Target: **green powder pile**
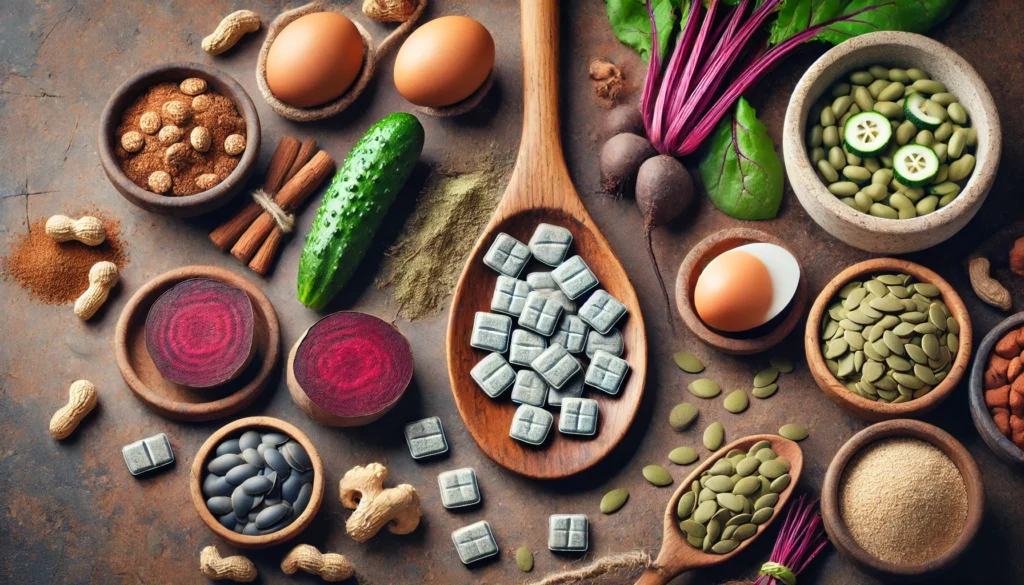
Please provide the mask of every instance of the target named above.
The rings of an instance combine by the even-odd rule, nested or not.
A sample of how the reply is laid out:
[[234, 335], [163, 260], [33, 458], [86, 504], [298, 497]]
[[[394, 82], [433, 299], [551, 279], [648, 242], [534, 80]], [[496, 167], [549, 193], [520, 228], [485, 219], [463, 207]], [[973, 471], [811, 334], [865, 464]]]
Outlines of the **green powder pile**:
[[507, 167], [491, 165], [484, 169], [458, 174], [437, 172], [431, 177], [419, 198], [415, 211], [406, 223], [399, 238], [386, 254], [377, 288], [389, 291], [401, 318], [413, 321], [440, 313], [444, 302], [453, 292], [467, 257], [501, 197], [507, 182]]

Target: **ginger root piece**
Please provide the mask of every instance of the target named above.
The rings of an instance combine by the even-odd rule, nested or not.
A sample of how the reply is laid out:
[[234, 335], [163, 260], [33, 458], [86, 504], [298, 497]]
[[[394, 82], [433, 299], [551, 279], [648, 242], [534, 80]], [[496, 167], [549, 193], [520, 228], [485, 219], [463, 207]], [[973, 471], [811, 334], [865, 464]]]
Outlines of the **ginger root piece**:
[[347, 533], [357, 542], [365, 542], [374, 536], [386, 525], [393, 534], [409, 534], [418, 527], [422, 513], [420, 498], [417, 491], [411, 485], [403, 484], [390, 488], [382, 488], [387, 476], [387, 469], [379, 463], [372, 463], [366, 467], [357, 466], [348, 471], [340, 482], [340, 499], [344, 507], [355, 510], [346, 523]]

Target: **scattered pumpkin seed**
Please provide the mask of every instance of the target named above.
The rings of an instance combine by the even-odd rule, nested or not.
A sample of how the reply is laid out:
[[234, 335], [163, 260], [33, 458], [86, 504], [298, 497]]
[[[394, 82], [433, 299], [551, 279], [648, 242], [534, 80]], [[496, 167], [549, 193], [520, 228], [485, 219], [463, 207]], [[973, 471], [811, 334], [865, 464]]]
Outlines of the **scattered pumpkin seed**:
[[694, 405], [687, 403], [680, 403], [673, 408], [670, 412], [669, 421], [671, 427], [677, 431], [682, 431], [689, 427], [698, 415], [700, 413]]
[[780, 371], [773, 366], [757, 372], [754, 378], [754, 387], [764, 387], [776, 381]]
[[663, 487], [672, 484], [672, 478], [668, 471], [662, 466], [652, 464], [644, 467], [642, 473], [646, 480], [653, 485], [660, 487]]
[[791, 373], [794, 369], [794, 364], [789, 358], [777, 356], [770, 359], [770, 365], [775, 368], [780, 372], [786, 374]]
[[688, 390], [697, 397], [704, 398], [712, 398], [720, 394], [721, 392], [720, 386], [712, 380], [704, 378], [696, 380], [688, 386]]
[[[619, 488], [610, 491], [603, 497], [600, 503], [600, 511], [605, 514], [611, 514], [616, 512], [626, 503], [629, 498], [629, 492], [623, 488]], [[687, 493], [692, 495], [692, 491]]]
[[779, 435], [790, 440], [797, 441], [801, 441], [807, 438], [808, 432], [804, 427], [798, 424], [790, 423], [782, 426], [779, 430]]
[[749, 404], [749, 400], [744, 390], [735, 390], [727, 395], [724, 401], [724, 406], [727, 411], [734, 414], [739, 414], [746, 410]]
[[680, 351], [674, 354], [673, 358], [677, 366], [685, 372], [694, 374], [702, 372], [705, 368], [702, 362], [695, 356], [689, 353]]
[[669, 453], [668, 457], [671, 462], [680, 465], [690, 465], [698, 459], [698, 454], [696, 450], [690, 447], [678, 447]]
[[720, 448], [724, 440], [724, 430], [723, 425], [719, 422], [714, 422], [705, 429], [703, 436], [703, 442], [706, 448], [712, 451], [714, 451]]
[[752, 395], [757, 398], [761, 399], [765, 399], [770, 397], [775, 394], [778, 389], [778, 383], [772, 383], [767, 386], [758, 388], [756, 386], [752, 391]]
[[520, 547], [516, 553], [516, 562], [519, 569], [523, 572], [530, 572], [534, 566], [534, 557], [532, 551], [526, 547]]

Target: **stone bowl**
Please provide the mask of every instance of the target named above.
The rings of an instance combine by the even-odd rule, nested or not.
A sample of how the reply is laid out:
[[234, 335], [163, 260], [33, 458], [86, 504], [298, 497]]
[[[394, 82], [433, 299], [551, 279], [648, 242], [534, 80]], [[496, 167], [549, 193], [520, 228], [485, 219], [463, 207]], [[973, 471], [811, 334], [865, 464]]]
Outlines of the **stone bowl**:
[[[804, 346], [808, 367], [817, 384], [830, 400], [845, 411], [860, 419], [874, 422], [892, 419], [918, 417], [933, 409], [953, 392], [965, 374], [972, 354], [972, 330], [970, 316], [964, 303], [951, 285], [930, 269], [908, 261], [891, 258], [877, 258], [852, 265], [841, 272], [828, 283], [816, 299], [808, 316], [804, 337]], [[831, 301], [847, 283], [862, 276], [881, 272], [900, 272], [911, 275], [919, 281], [932, 284], [939, 288], [941, 297], [960, 326], [959, 348], [947, 377], [922, 397], [897, 404], [871, 401], [852, 392], [832, 374], [827, 365], [821, 350], [821, 327], [823, 318]]]
[[[308, 527], [318, 512], [323, 498], [325, 482], [323, 462], [316, 448], [304, 433], [294, 426], [282, 420], [264, 416], [255, 416], [236, 420], [222, 427], [212, 434], [202, 445], [194, 458], [189, 477], [189, 488], [192, 502], [204, 524], [215, 534], [233, 546], [246, 549], [262, 549], [281, 544], [297, 536]], [[202, 482], [204, 477], [206, 463], [210, 460], [217, 445], [225, 439], [233, 435], [237, 435], [249, 429], [271, 430], [289, 436], [302, 446], [308, 455], [313, 465], [314, 476], [310, 501], [302, 514], [287, 526], [273, 533], [261, 535], [244, 535], [224, 527], [208, 509], [202, 491]]]
[[[983, 519], [985, 504], [985, 493], [980, 470], [975, 460], [959, 441], [938, 427], [917, 420], [900, 419], [875, 424], [858, 432], [842, 446], [828, 467], [821, 491], [821, 512], [824, 527], [836, 549], [861, 569], [885, 581], [904, 582], [923, 580], [949, 567], [964, 553], [977, 534]], [[882, 560], [870, 554], [856, 542], [846, 526], [840, 510], [839, 491], [842, 478], [847, 465], [862, 450], [873, 442], [892, 437], [910, 437], [931, 443], [952, 460], [962, 476], [966, 487], [968, 504], [967, 517], [963, 530], [952, 546], [936, 558], [921, 564], [896, 564]]]
[[[783, 135], [783, 149], [787, 174], [798, 199], [807, 212], [823, 229], [847, 244], [870, 252], [901, 254], [929, 248], [949, 238], [966, 225], [982, 205], [994, 182], [1001, 154], [1001, 126], [993, 99], [981, 78], [968, 62], [951, 49], [927, 37], [911, 33], [886, 31], [872, 33], [852, 38], [831, 49], [815, 62], [802, 77], [793, 91], [786, 113]], [[843, 76], [876, 63], [897, 67], [920, 67], [946, 86], [970, 112], [972, 125], [978, 130], [977, 164], [974, 171], [964, 188], [951, 204], [930, 214], [910, 219], [882, 219], [850, 208], [828, 191], [811, 162], [806, 144], [808, 114], [818, 98]]]
[[1024, 325], [1024, 311], [1008, 317], [991, 330], [982, 340], [976, 352], [969, 378], [969, 400], [972, 419], [981, 437], [989, 448], [1001, 459], [1016, 466], [1024, 467], [1024, 452], [999, 431], [985, 403], [983, 378], [989, 357], [998, 341], [1007, 333]]
[[[192, 217], [208, 213], [225, 205], [243, 189], [259, 157], [261, 138], [260, 122], [256, 108], [246, 91], [232, 77], [217, 69], [203, 64], [187, 63], [166, 63], [135, 74], [116, 89], [104, 108], [99, 125], [98, 150], [104, 172], [115, 188], [124, 198], [141, 208], [156, 214], [183, 217]], [[210, 89], [232, 100], [241, 117], [245, 120], [247, 145], [235, 169], [221, 182], [212, 188], [196, 194], [178, 197], [158, 194], [142, 188], [127, 178], [121, 169], [115, 151], [117, 139], [115, 133], [121, 121], [122, 112], [133, 103], [136, 98], [155, 84], [171, 81], [178, 82], [194, 76], [206, 80]]]

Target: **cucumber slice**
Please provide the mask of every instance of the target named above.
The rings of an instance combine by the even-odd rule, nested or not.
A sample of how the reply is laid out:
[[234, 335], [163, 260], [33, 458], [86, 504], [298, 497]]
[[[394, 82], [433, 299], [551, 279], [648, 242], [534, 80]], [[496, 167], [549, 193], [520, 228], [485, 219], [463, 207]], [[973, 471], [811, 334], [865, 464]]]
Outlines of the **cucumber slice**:
[[858, 113], [847, 120], [844, 130], [844, 140], [847, 151], [861, 157], [873, 157], [885, 150], [892, 136], [892, 126], [889, 120], [880, 113], [872, 111]]
[[910, 121], [920, 130], [929, 130], [933, 131], [939, 127], [942, 123], [941, 119], [935, 116], [928, 114], [924, 109], [924, 105], [926, 98], [922, 94], [914, 93], [907, 97], [904, 102], [904, 112], [906, 119]]
[[926, 146], [915, 144], [909, 144], [897, 150], [894, 156], [894, 175], [898, 182], [904, 186], [912, 188], [921, 187], [930, 183], [938, 173], [940, 164], [939, 159], [934, 150]]

